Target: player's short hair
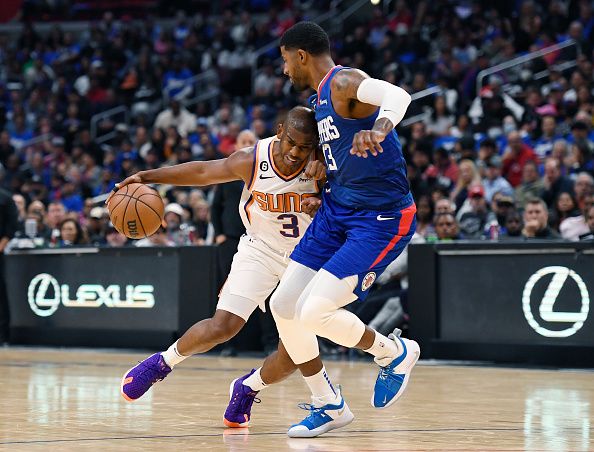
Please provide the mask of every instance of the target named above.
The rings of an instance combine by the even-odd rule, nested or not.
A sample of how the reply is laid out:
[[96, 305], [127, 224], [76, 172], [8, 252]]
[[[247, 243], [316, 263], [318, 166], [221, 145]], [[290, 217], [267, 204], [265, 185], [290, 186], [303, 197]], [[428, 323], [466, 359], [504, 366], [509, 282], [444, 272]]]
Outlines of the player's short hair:
[[289, 111], [284, 121], [285, 130], [289, 127], [295, 128], [305, 133], [317, 134], [317, 124], [314, 111], [304, 106], [296, 106]]
[[301, 49], [313, 55], [330, 54], [330, 45], [327, 33], [316, 23], [308, 21], [303, 21], [297, 23], [285, 31], [280, 40], [280, 46], [289, 49]]

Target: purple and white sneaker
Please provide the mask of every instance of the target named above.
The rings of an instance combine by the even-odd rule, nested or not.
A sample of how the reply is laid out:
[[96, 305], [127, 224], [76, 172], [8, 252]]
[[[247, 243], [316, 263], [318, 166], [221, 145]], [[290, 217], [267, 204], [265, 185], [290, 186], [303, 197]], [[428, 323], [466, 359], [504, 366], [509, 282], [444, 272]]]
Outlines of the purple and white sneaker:
[[126, 372], [122, 380], [121, 387], [121, 394], [127, 401], [132, 402], [136, 400], [146, 393], [151, 387], [155, 383], [164, 379], [172, 370], [166, 363], [160, 352], [156, 353], [147, 358]]
[[251, 414], [251, 409], [254, 402], [260, 403], [260, 399], [255, 398], [259, 391], [253, 391], [250, 387], [243, 384], [244, 380], [253, 374], [256, 369], [252, 369], [252, 371], [245, 375], [232, 381], [230, 385], [230, 400], [224, 415], [224, 423], [227, 427], [236, 428], [248, 427]]

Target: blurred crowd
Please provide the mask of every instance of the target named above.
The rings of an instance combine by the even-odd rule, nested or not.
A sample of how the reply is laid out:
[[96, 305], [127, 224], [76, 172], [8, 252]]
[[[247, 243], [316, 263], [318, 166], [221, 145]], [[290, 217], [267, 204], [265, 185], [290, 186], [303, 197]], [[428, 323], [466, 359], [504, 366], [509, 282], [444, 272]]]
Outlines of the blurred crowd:
[[[216, 16], [206, 10], [192, 16], [179, 12], [169, 28], [150, 18], [140, 22], [106, 13], [83, 33], [64, 32], [58, 24], [46, 35], [37, 31], [34, 23], [25, 23], [17, 39], [0, 34], [0, 186], [12, 193], [18, 210], [17, 246], [132, 245], [110, 225], [103, 201], [116, 182], [137, 171], [190, 161], [222, 158], [259, 138], [271, 135], [283, 114], [295, 104], [304, 104], [310, 92], [296, 93], [283, 73], [277, 47], [261, 53], [256, 50], [271, 42], [296, 21], [315, 16], [304, 2], [275, 3], [268, 8], [223, 9]], [[592, 2], [584, 0], [440, 2], [393, 0], [387, 12], [381, 6], [350, 18], [330, 34], [336, 63], [361, 68], [371, 75], [400, 85], [413, 94], [437, 86], [437, 92], [412, 102], [405, 125], [398, 128], [408, 165], [408, 174], [418, 208], [418, 235], [426, 240], [560, 238], [575, 240], [592, 237], [594, 226], [593, 66], [594, 17]], [[197, 245], [223, 242], [225, 222], [214, 215], [233, 210], [214, 206], [219, 188], [195, 189], [160, 187], [167, 204], [167, 227], [137, 245]], [[490, 76], [477, 86], [479, 71], [570, 38], [575, 44]], [[204, 71], [214, 71], [221, 91], [205, 101], [193, 80]], [[104, 120], [91, 127], [92, 115], [123, 105], [130, 114], [129, 121]], [[313, 4], [320, 11], [329, 10], [329, 0]], [[111, 137], [98, 141], [94, 135]]]

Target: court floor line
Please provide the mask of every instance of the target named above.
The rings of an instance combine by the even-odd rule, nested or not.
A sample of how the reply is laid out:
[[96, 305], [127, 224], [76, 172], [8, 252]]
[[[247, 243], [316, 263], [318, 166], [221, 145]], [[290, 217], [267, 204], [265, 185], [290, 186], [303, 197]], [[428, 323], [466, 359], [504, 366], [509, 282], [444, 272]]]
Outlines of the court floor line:
[[[223, 433], [210, 433], [206, 434], [159, 435], [126, 436], [114, 437], [88, 438], [76, 438], [45, 440], [26, 440], [0, 441], [0, 445], [23, 444], [36, 444], [49, 443], [72, 442], [99, 441], [124, 440], [155, 439], [205, 438], [225, 436]], [[524, 430], [524, 426], [520, 427], [507, 427], [447, 428], [425, 429], [384, 429], [362, 430], [345, 430], [340, 432], [344, 437], [346, 433], [351, 437], [359, 436], [351, 434], [403, 433], [437, 433], [460, 432], [520, 432]], [[246, 436], [267, 436], [286, 435], [286, 432], [246, 432]], [[561, 430], [573, 431], [575, 430], [584, 431], [579, 427], [568, 427]], [[239, 433], [233, 433], [228, 436], [244, 436]], [[332, 437], [337, 435], [331, 434], [324, 437]], [[538, 433], [541, 431], [536, 429], [532, 433]], [[594, 430], [593, 427], [588, 430]]]
[[[128, 364], [95, 363], [89, 362], [76, 362], [32, 361], [28, 362], [22, 361], [24, 362], [0, 362], [0, 367], [14, 367], [23, 368], [46, 367], [87, 367], [110, 368], [125, 368]], [[182, 366], [177, 369], [182, 370], [218, 372], [222, 371], [237, 372], [245, 372], [247, 368], [213, 368], [190, 366]]]

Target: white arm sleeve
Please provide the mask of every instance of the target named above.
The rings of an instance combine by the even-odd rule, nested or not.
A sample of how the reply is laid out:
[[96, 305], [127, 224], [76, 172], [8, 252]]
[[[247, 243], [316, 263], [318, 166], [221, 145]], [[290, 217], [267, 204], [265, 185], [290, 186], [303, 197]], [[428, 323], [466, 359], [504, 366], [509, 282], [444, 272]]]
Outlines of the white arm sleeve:
[[392, 123], [394, 127], [402, 120], [411, 101], [411, 97], [405, 90], [386, 81], [371, 78], [367, 78], [360, 83], [357, 92], [357, 99], [361, 102], [381, 107], [377, 118], [388, 118]]

